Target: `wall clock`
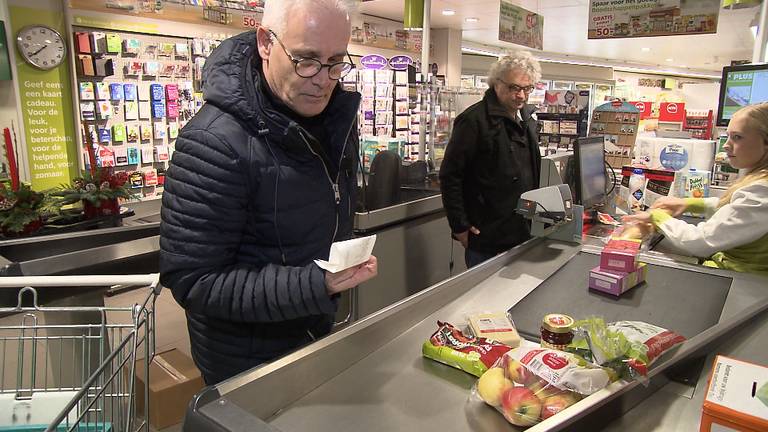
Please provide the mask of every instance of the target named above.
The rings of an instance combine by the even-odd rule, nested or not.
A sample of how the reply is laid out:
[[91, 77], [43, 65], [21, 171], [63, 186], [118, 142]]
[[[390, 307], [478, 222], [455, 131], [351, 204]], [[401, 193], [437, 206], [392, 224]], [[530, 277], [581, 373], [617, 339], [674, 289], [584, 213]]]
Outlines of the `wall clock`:
[[17, 46], [21, 55], [25, 61], [37, 68], [44, 70], [52, 69], [58, 66], [64, 61], [66, 53], [66, 43], [59, 33], [55, 30], [43, 25], [31, 25], [23, 28], [17, 33]]

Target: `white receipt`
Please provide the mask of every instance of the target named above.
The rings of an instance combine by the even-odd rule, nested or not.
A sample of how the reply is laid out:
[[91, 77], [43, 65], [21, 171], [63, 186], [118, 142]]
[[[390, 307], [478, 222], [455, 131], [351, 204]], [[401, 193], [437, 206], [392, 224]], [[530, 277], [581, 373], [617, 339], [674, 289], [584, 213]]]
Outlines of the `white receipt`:
[[318, 260], [313, 261], [321, 268], [333, 273], [352, 267], [365, 262], [370, 258], [376, 239], [376, 235], [366, 236], [345, 241], [335, 242], [331, 245], [328, 261]]

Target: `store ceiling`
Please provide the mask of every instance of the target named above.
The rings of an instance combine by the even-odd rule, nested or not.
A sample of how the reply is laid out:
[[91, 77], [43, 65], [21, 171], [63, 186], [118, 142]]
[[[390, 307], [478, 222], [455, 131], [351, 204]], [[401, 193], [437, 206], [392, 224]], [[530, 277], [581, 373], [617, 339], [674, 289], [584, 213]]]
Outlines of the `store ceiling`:
[[[754, 40], [750, 30], [750, 24], [760, 7], [736, 10], [721, 10], [717, 34], [600, 40], [587, 40], [588, 10], [589, 0], [515, 0], [511, 2], [544, 16], [544, 53], [591, 61], [625, 61], [633, 64], [712, 71], [718, 71], [733, 60], [751, 60]], [[464, 40], [480, 44], [507, 48], [515, 45], [498, 41], [499, 0], [432, 0], [432, 27], [462, 29]], [[404, 0], [372, 0], [362, 4], [361, 9], [363, 13], [402, 22]], [[446, 9], [455, 10], [455, 16], [445, 16], [441, 13]], [[467, 22], [465, 18], [478, 18], [478, 22]]]

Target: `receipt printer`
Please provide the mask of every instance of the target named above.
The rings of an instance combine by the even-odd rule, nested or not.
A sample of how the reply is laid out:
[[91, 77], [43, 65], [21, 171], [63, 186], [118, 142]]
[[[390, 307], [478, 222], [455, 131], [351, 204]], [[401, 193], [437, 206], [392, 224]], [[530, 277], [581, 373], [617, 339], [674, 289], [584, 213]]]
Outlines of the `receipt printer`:
[[516, 211], [528, 219], [538, 222], [542, 222], [548, 224], [558, 224], [568, 222], [573, 219], [573, 206], [571, 192], [568, 185], [555, 185], [529, 191], [522, 194], [517, 207]]

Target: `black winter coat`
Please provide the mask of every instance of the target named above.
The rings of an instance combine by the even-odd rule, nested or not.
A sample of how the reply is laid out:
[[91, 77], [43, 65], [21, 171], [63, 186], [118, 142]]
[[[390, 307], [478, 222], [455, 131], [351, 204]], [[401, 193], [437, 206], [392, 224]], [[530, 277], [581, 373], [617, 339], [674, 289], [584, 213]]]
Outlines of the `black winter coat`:
[[203, 72], [205, 105], [180, 132], [166, 179], [162, 205], [160, 272], [163, 285], [170, 288], [176, 301], [186, 309], [193, 358], [209, 385], [284, 354], [330, 331], [338, 299], [327, 294], [323, 271], [312, 260], [327, 259], [331, 242], [352, 236], [352, 204], [355, 200], [357, 135], [354, 125], [361, 96], [337, 88], [323, 115], [329, 143], [321, 145], [298, 124], [276, 110], [259, 86], [261, 60], [256, 49], [255, 32], [247, 32], [224, 41], [208, 58]]
[[530, 151], [530, 160], [522, 160], [516, 156], [516, 149], [519, 145], [508, 132], [512, 120], [509, 113], [499, 102], [493, 89], [489, 89], [481, 101], [469, 107], [456, 118], [451, 136], [439, 173], [443, 203], [452, 232], [461, 233], [474, 226], [481, 232], [478, 236], [470, 233], [468, 249], [485, 253], [499, 253], [524, 242], [530, 237], [530, 224], [515, 211], [520, 195], [529, 188], [522, 187], [518, 177], [522, 164], [528, 164], [533, 175], [533, 188], [538, 187], [541, 161], [538, 145], [538, 128], [536, 120], [531, 117], [534, 107], [528, 104], [520, 111]]

